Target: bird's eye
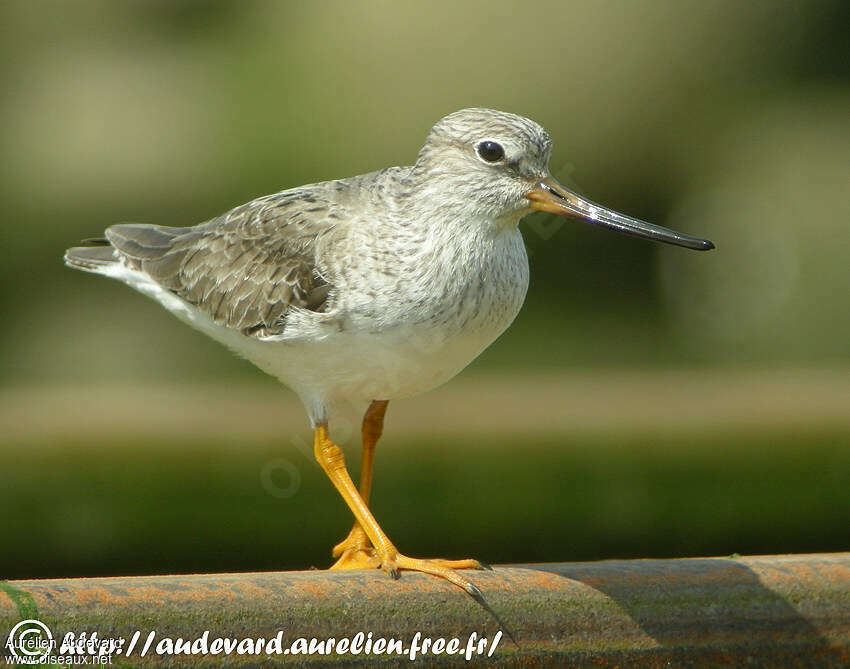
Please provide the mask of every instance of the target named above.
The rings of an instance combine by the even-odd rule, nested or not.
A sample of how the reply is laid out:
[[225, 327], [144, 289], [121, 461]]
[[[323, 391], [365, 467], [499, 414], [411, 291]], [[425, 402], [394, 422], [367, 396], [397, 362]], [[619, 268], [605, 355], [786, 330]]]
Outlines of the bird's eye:
[[486, 140], [481, 142], [476, 146], [476, 150], [480, 158], [486, 162], [494, 163], [500, 161], [506, 156], [503, 147], [499, 144], [492, 141]]

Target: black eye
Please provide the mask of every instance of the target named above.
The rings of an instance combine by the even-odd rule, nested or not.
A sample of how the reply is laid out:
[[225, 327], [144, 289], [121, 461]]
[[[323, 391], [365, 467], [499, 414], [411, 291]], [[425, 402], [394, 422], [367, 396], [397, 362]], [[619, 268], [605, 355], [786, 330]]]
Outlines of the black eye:
[[501, 160], [504, 158], [505, 154], [503, 147], [499, 144], [495, 142], [487, 140], [481, 142], [475, 147], [478, 154], [484, 161], [493, 163]]

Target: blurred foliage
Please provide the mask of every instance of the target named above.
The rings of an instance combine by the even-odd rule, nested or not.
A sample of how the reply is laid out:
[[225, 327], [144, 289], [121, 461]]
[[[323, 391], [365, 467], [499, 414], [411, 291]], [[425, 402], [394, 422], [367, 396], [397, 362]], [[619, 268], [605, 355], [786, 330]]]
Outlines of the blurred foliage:
[[65, 270], [59, 261], [63, 248], [116, 222], [130, 220], [188, 226], [256, 196], [308, 182], [345, 176], [412, 161], [429, 127], [444, 114], [465, 106], [488, 106], [524, 113], [547, 127], [556, 142], [552, 171], [594, 199], [636, 216], [714, 238], [719, 250], [707, 255], [687, 253], [536, 215], [524, 225], [534, 271], [527, 307], [516, 325], [480, 364], [554, 365], [846, 359], [850, 353], [850, 311], [846, 307], [849, 232], [846, 187], [850, 150], [850, 42], [845, 38], [846, 2], [774, 3], [640, 1], [611, 4], [543, 2], [530, 7], [511, 2], [432, 3], [348, 2], [41, 2], [3, 2], [0, 121], [0, 189], [6, 214], [0, 307], [17, 326], [3, 331], [0, 361], [5, 381], [202, 376], [255, 372], [125, 288]]
[[[602, 557], [666, 557], [845, 550], [850, 542], [850, 505], [838, 503], [850, 485], [850, 432], [825, 428], [793, 434], [733, 433], [674, 438], [660, 434], [642, 434], [616, 441], [554, 437], [537, 443], [494, 442], [486, 449], [466, 449], [462, 443], [407, 443], [379, 453], [373, 492], [373, 510], [387, 533], [401, 550], [420, 557], [474, 557], [495, 563], [584, 560]], [[0, 573], [4, 578], [84, 575], [323, 568], [331, 565], [330, 548], [350, 530], [351, 516], [316, 464], [292, 450], [281, 468], [281, 444], [260, 442], [146, 443], [130, 440], [117, 450], [113, 444], [71, 439], [39, 449], [27, 444], [9, 445], [5, 456], [16, 465], [5, 470], [0, 495], [9, 538], [0, 557]]]

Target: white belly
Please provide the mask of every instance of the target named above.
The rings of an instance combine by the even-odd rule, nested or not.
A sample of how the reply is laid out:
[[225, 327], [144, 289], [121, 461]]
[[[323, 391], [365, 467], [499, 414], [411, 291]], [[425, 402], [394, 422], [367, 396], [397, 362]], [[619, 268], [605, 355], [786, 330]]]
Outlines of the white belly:
[[519, 232], [510, 244], [511, 252], [500, 257], [505, 265], [488, 269], [477, 281], [466, 281], [457, 296], [419, 311], [388, 325], [371, 314], [336, 318], [310, 312], [292, 312], [287, 318], [287, 335], [276, 339], [262, 340], [215, 323], [207, 315], [160, 286], [144, 274], [116, 263], [100, 271], [152, 297], [182, 320], [227, 346], [291, 388], [299, 395], [314, 422], [326, 420], [329, 406], [342, 404], [359, 405], [377, 399], [392, 400], [421, 394], [446, 382], [463, 369], [507, 328], [521, 309], [528, 283], [528, 267]]
[[348, 403], [358, 404], [377, 399], [398, 399], [418, 395], [445, 383], [465, 367], [491, 343], [503, 330], [449, 333], [425, 329], [401, 328], [393, 331], [357, 333], [342, 332], [314, 342], [257, 342], [261, 346], [252, 346], [250, 351], [239, 351], [256, 364], [298, 392], [307, 405]]

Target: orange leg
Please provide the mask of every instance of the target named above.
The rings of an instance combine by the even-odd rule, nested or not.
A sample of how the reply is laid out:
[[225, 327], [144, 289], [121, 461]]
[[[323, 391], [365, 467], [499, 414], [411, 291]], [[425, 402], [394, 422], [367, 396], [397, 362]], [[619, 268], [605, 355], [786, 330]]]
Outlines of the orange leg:
[[415, 559], [400, 554], [381, 528], [369, 510], [366, 502], [354, 484], [346, 468], [343, 452], [329, 437], [326, 423], [316, 426], [314, 434], [314, 453], [317, 460], [352, 512], [359, 526], [371, 543], [371, 553], [364, 549], [371, 557], [372, 564], [363, 566], [380, 567], [395, 579], [400, 569], [424, 572], [443, 578], [462, 588], [472, 596], [481, 599], [481, 594], [477, 587], [460, 576], [455, 570], [460, 569], [481, 569], [486, 568], [476, 560]]
[[[375, 400], [370, 405], [364, 415], [361, 432], [362, 436], [361, 467], [360, 472], [359, 493], [366, 505], [369, 503], [374, 460], [375, 447], [382, 433], [384, 418], [388, 404], [387, 400]], [[371, 542], [359, 522], [355, 520], [353, 527], [347, 537], [333, 548], [332, 555], [338, 559], [330, 569], [357, 569], [378, 567], [379, 561]]]

